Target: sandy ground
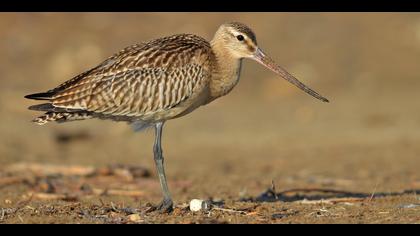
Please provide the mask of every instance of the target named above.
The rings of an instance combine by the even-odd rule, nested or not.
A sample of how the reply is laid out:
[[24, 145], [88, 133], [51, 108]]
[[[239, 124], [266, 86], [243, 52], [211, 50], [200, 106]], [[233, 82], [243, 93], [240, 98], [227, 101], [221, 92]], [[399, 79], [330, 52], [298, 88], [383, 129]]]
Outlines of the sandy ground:
[[[420, 53], [419, 29], [420, 14], [262, 14], [208, 14], [196, 24], [206, 26], [201, 28], [191, 24], [173, 27], [187, 17], [182, 14], [130, 14], [122, 16], [109, 14], [4, 14], [0, 15], [1, 38], [5, 57], [0, 58], [0, 112], [3, 118], [0, 127], [0, 223], [420, 223], [420, 124], [419, 73], [416, 58]], [[64, 124], [51, 124], [41, 127], [28, 122], [38, 114], [25, 109], [34, 102], [22, 99], [24, 95], [48, 89], [95, 64], [122, 47], [169, 31], [197, 33], [209, 38], [219, 23], [231, 19], [252, 23], [260, 43], [266, 51], [303, 81], [331, 100], [329, 104], [321, 103], [275, 77], [268, 71], [250, 61], [245, 62], [241, 81], [231, 94], [185, 117], [168, 122], [165, 127], [163, 141], [167, 175], [176, 206], [174, 213], [161, 215], [151, 211], [151, 206], [160, 200], [161, 194], [152, 159], [153, 132], [134, 133], [126, 124], [94, 120]], [[187, 206], [191, 199], [213, 200], [213, 210], [192, 213]], [[145, 21], [137, 31], [115, 26], [134, 22], [141, 17]], [[146, 23], [158, 19], [163, 23], [159, 33]], [[104, 39], [108, 29], [116, 29], [109, 39]], [[278, 30], [263, 22], [278, 22]]]

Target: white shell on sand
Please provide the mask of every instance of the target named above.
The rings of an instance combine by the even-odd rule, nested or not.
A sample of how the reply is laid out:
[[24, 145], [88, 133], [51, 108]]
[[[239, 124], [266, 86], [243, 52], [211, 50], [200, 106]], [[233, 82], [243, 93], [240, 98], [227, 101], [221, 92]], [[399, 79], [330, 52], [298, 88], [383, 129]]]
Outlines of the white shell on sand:
[[192, 199], [190, 202], [190, 210], [194, 212], [196, 212], [202, 210], [208, 210], [208, 206], [209, 207], [207, 202], [203, 200], [199, 199]]

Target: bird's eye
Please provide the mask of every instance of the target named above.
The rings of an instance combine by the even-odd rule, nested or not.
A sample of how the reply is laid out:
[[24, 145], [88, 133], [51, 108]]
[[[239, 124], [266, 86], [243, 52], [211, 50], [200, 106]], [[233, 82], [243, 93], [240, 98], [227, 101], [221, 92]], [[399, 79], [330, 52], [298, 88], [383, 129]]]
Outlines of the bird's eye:
[[242, 35], [238, 35], [237, 38], [239, 41], [243, 41], [244, 40], [244, 36]]

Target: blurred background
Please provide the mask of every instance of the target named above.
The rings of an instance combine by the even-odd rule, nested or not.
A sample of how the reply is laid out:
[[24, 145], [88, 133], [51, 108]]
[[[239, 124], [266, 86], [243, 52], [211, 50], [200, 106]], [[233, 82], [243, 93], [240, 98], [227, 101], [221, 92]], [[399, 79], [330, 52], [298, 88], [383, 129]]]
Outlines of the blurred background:
[[[24, 100], [23, 95], [47, 90], [98, 64], [119, 50], [132, 44], [176, 33], [193, 33], [210, 40], [220, 24], [230, 21], [239, 21], [248, 25], [255, 31], [259, 45], [274, 59], [303, 82], [329, 99], [329, 104], [319, 102], [286, 82], [254, 62], [245, 60], [240, 83], [229, 95], [195, 111], [187, 117], [167, 122], [163, 142], [169, 180], [189, 180], [200, 193], [237, 193], [244, 186], [267, 186], [273, 178], [284, 187], [310, 184], [315, 179], [342, 179], [354, 181], [345, 188], [370, 191], [376, 186], [383, 191], [405, 189], [420, 178], [419, 168], [420, 140], [420, 80], [420, 14], [414, 13], [0, 13], [0, 164], [30, 162], [90, 165], [100, 166], [112, 163], [139, 164], [153, 169], [152, 150], [153, 132], [135, 133], [126, 124], [95, 120], [38, 126], [29, 121], [40, 114], [26, 109], [36, 101]], [[211, 183], [207, 187], [196, 183]]]

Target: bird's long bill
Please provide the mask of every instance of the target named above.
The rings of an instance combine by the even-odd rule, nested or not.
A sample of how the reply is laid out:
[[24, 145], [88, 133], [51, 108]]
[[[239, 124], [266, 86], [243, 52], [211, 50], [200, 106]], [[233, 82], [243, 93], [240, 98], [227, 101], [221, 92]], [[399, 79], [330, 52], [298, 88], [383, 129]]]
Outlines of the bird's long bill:
[[260, 49], [258, 48], [256, 52], [252, 58], [258, 62], [271, 70], [279, 75], [283, 78], [310, 95], [324, 102], [329, 102], [329, 100], [325, 98], [298, 80], [284, 69], [278, 65]]

